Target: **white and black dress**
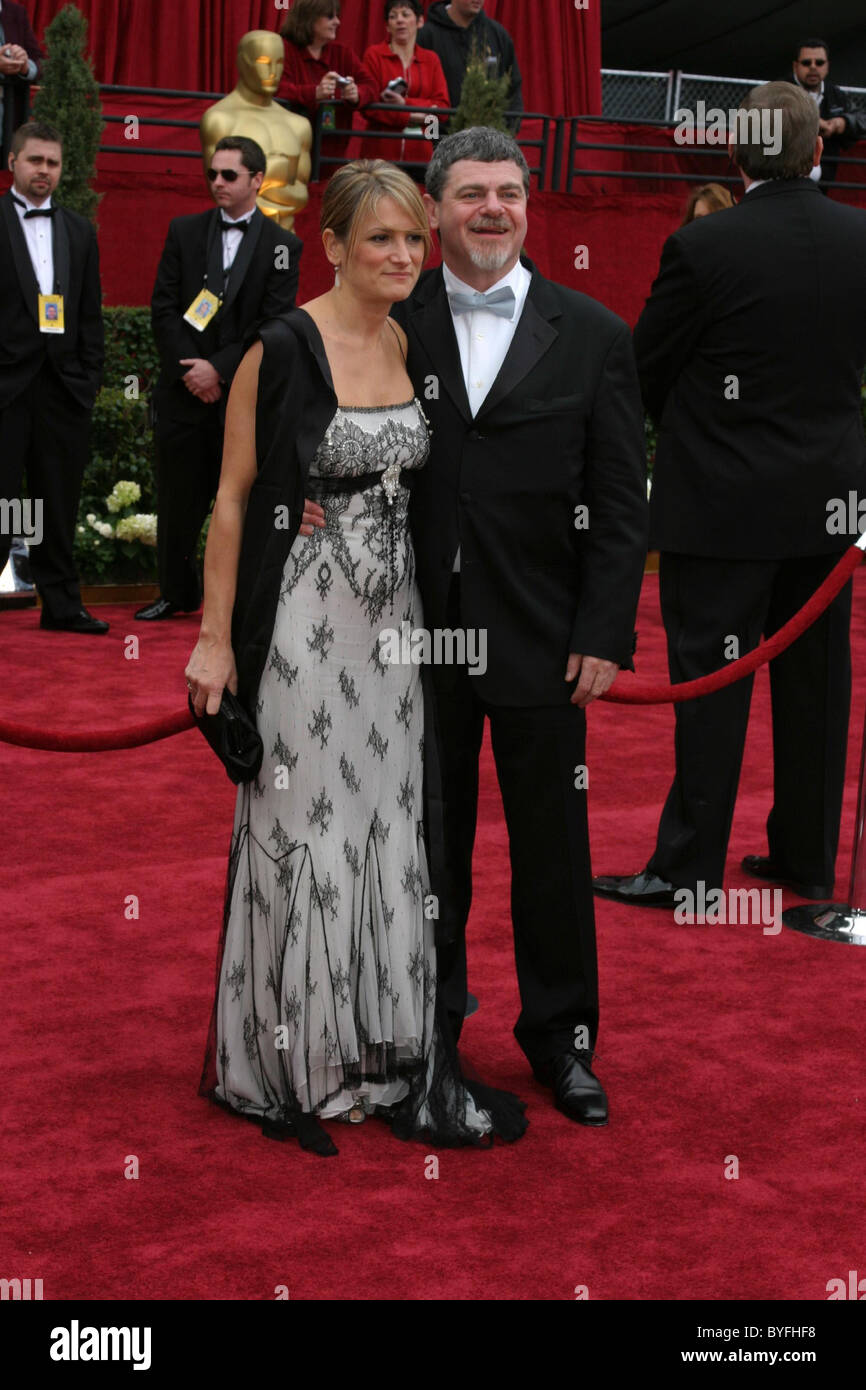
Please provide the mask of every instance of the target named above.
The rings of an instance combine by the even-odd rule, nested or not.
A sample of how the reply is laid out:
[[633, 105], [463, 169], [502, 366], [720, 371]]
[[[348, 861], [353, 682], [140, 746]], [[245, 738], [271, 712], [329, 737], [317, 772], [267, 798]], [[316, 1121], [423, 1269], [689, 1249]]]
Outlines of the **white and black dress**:
[[407, 520], [410, 476], [428, 460], [428, 427], [418, 401], [387, 408], [338, 408], [311, 468], [307, 493], [323, 505], [326, 527], [296, 538], [285, 566], [269, 654], [258, 690], [257, 716], [265, 757], [257, 780], [238, 789], [215, 1017], [216, 1085], [211, 1098], [264, 1123], [267, 1133], [296, 1132], [305, 1146], [333, 1153], [333, 1145], [310, 1117], [330, 1118], [359, 1106], [388, 1118], [402, 1138], [421, 1132], [444, 1144], [476, 1142], [494, 1129], [506, 1132], [516, 1117], [500, 1127], [490, 1093], [468, 1093], [437, 1019], [434, 940], [435, 904], [428, 879], [423, 822], [424, 705], [419, 666], [388, 662], [379, 635], [423, 624]]

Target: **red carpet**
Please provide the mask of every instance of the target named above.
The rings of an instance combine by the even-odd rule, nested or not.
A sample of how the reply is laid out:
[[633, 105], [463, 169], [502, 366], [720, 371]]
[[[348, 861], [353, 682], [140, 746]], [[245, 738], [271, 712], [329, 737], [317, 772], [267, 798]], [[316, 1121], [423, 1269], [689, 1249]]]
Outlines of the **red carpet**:
[[[331, 1127], [341, 1154], [328, 1162], [261, 1138], [257, 1129], [199, 1099], [197, 1087], [213, 990], [214, 960], [235, 791], [195, 731], [149, 748], [117, 754], [61, 755], [0, 748], [3, 796], [4, 1086], [3, 1277], [42, 1278], [45, 1299], [273, 1299], [276, 1285], [287, 1285], [292, 1299], [570, 1300], [584, 1284], [592, 1300], [827, 1299], [826, 1282], [863, 1266], [864, 1222], [858, 1184], [865, 1106], [866, 950], [743, 926], [676, 926], [668, 914], [598, 905], [602, 1021], [598, 1069], [611, 1095], [611, 1125], [594, 1132], [560, 1117], [530, 1075], [510, 1033], [517, 1009], [509, 930], [507, 850], [488, 756], [478, 848], [470, 982], [483, 1007], [465, 1026], [466, 1052], [482, 1075], [527, 1097], [532, 1128], [514, 1148], [439, 1153], [439, 1180], [425, 1179], [425, 1145], [402, 1145], [377, 1124]], [[134, 623], [131, 607], [104, 610], [113, 627], [105, 640], [39, 633], [34, 612], [0, 614], [3, 717], [81, 729], [102, 719], [126, 725], [183, 704], [183, 669], [198, 622], [186, 617], [154, 629]], [[645, 863], [672, 765], [672, 710], [595, 707], [590, 716], [591, 825], [596, 870], [629, 871]], [[763, 850], [770, 772], [767, 674], [760, 672], [731, 849], [729, 884], [747, 885], [736, 866], [744, 852]], [[866, 575], [855, 579], [855, 700], [837, 898], [846, 892], [866, 680], [860, 657], [866, 635]], [[640, 624], [639, 675], [665, 674], [655, 578], [647, 577]], [[140, 632], [139, 661], [124, 660], [123, 637]], [[125, 919], [125, 899], [134, 893], [141, 903], [138, 921]], [[731, 1154], [739, 1160], [739, 1179], [724, 1178]], [[138, 1159], [138, 1180], [123, 1178], [132, 1155]]]

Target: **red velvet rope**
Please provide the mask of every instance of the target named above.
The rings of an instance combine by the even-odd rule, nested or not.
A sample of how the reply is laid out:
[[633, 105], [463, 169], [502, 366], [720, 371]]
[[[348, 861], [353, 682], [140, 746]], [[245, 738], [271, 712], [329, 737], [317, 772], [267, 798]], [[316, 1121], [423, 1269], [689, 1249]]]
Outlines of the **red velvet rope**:
[[702, 677], [673, 686], [654, 683], [629, 683], [627, 688], [617, 689], [616, 685], [601, 698], [607, 701], [626, 704], [641, 704], [676, 703], [712, 693], [746, 677], [788, 648], [824, 611], [848, 581], [865, 556], [864, 552], [855, 544], [842, 555], [841, 559], [800, 611], [766, 641], [726, 667]]
[[[864, 552], [854, 544], [842, 556], [838, 563], [800, 611], [769, 639], [736, 661], [703, 677], [673, 686], [653, 683], [629, 683], [627, 689], [614, 687], [601, 699], [621, 704], [653, 704], [684, 701], [714, 692], [744, 678], [785, 650], [816, 620], [840, 591], [864, 558]], [[187, 708], [172, 715], [121, 730], [72, 733], [52, 732], [0, 719], [0, 742], [46, 751], [69, 752], [113, 751], [142, 746], [183, 732], [194, 727], [196, 721]]]

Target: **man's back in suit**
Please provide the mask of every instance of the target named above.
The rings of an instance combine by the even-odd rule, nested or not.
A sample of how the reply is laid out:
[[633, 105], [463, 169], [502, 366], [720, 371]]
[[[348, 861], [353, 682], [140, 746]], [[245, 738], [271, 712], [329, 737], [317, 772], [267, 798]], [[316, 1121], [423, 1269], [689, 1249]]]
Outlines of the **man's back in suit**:
[[[782, 81], [753, 89], [741, 110], [779, 115], [782, 137], [773, 151], [744, 125], [732, 148], [747, 190], [741, 203], [677, 231], [665, 244], [660, 272], [634, 333], [645, 402], [660, 424], [651, 509], [651, 539], [660, 549], [660, 593], [672, 683], [699, 679], [755, 647], [798, 613], [852, 539], [835, 534], [833, 501], [866, 485], [866, 455], [860, 411], [860, 378], [866, 353], [866, 214], [828, 202], [807, 176], [822, 155], [817, 106], [806, 93]], [[767, 823], [769, 855], [747, 855], [741, 866], [757, 877], [793, 885], [802, 896], [832, 896], [841, 812], [850, 693], [850, 582], [817, 621], [770, 665], [775, 799]], [[712, 695], [676, 704], [676, 772], [660, 819], [655, 850], [641, 874], [596, 879], [596, 891], [640, 906], [677, 906], [676, 889], [694, 894], [721, 889], [747, 730], [752, 681], [749, 676]]]
[[866, 212], [823, 199], [813, 181], [804, 178], [760, 183], [736, 206], [688, 224], [667, 241], [653, 293], [635, 330], [635, 345], [645, 403], [660, 425], [651, 507], [651, 543], [659, 549], [699, 555], [764, 558], [817, 554], [844, 548], [845, 541], [827, 533], [827, 500], [866, 486], [866, 456], [861, 419], [860, 382], [866, 352]]

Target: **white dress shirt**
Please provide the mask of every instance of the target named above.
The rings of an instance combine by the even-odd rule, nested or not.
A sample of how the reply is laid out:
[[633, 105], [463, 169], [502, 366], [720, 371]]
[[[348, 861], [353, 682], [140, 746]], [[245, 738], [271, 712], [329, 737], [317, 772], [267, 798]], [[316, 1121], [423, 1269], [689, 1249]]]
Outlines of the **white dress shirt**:
[[[509, 287], [515, 292], [515, 305], [512, 317], [508, 319], [484, 309], [473, 310], [467, 313], [452, 315], [469, 403], [473, 417], [477, 414], [503, 365], [523, 310], [531, 281], [531, 273], [518, 261], [511, 271], [487, 291]], [[447, 266], [443, 265], [446, 293], [476, 293], [475, 289], [458, 278]]]
[[[471, 413], [476, 416], [501, 370], [523, 311], [531, 282], [531, 273], [518, 261], [512, 270], [487, 291], [510, 287], [516, 296], [514, 310], [509, 320], [484, 308], [452, 316]], [[475, 289], [458, 278], [444, 263], [443, 272], [446, 292], [476, 293]], [[456, 574], [460, 569], [460, 552], [458, 548], [453, 568]]]
[[[243, 233], [224, 230], [222, 234], [223, 256], [223, 270], [226, 275], [232, 266], [243, 238]], [[220, 214], [221, 220], [236, 226], [249, 222], [253, 216], [252, 211], [237, 219], [229, 219], [222, 210]]]
[[[25, 212], [37, 206], [13, 187], [12, 191], [19, 202], [12, 202], [17, 214], [24, 234], [40, 293], [48, 295], [53, 293], [55, 284], [54, 273], [52, 218], [25, 219]], [[51, 206], [50, 196], [41, 206], [40, 210], [48, 210]], [[21, 201], [27, 205], [21, 207]]]

